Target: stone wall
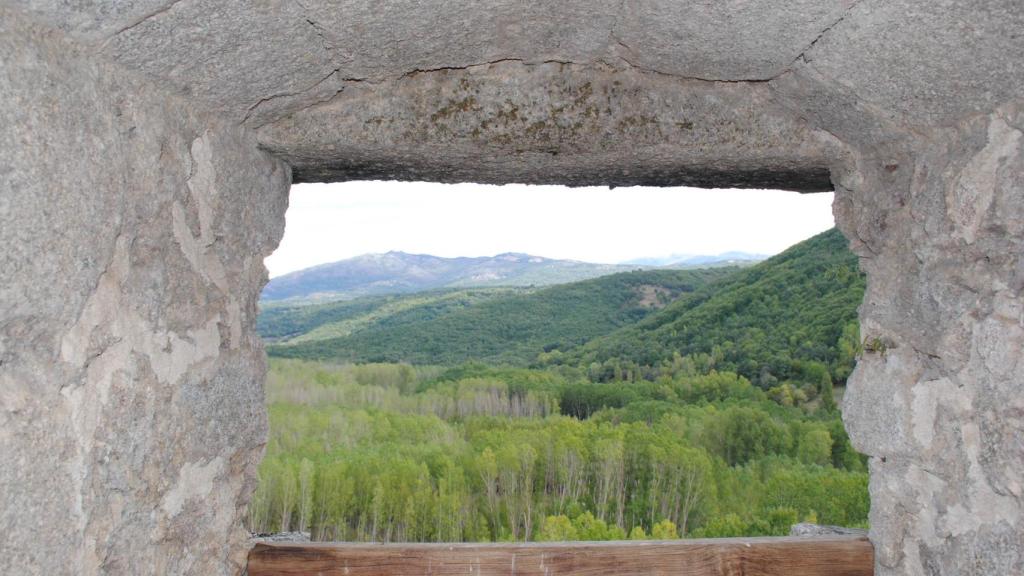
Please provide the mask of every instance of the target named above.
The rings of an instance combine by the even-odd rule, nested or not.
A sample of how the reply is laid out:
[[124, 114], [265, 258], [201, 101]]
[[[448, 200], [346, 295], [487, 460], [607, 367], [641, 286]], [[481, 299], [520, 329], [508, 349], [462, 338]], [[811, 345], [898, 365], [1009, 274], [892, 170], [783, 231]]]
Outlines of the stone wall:
[[236, 574], [244, 564], [246, 550], [241, 522], [267, 431], [262, 386], [265, 360], [253, 330], [257, 295], [266, 278], [262, 262], [281, 236], [291, 170], [286, 165], [259, 151], [243, 129], [194, 112], [187, 104], [149, 87], [145, 80], [100, 62], [65, 42], [61, 34], [37, 26], [0, 7], [0, 271], [0, 574]]
[[[297, 181], [338, 181], [358, 179], [384, 179], [498, 183], [510, 182], [618, 186], [634, 185], [781, 188], [804, 191], [831, 191], [829, 168], [839, 152], [832, 136], [809, 128], [805, 121], [780, 106], [767, 82], [710, 82], [637, 69], [555, 62], [533, 64], [512, 60], [461, 68], [422, 72], [374, 82], [349, 80], [340, 91], [323, 101], [305, 102], [306, 96], [281, 97], [257, 108], [246, 124], [256, 130], [261, 145], [291, 164]], [[294, 111], [269, 122], [280, 109]]]
[[837, 175], [836, 216], [868, 275], [868, 290], [861, 311], [861, 330], [866, 349], [849, 383], [843, 414], [855, 448], [871, 456], [871, 538], [876, 548], [877, 575], [969, 575], [1024, 574], [1024, 335], [1024, 108], [1010, 102], [990, 114], [972, 116], [956, 124], [863, 148], [848, 171]]
[[459, 181], [635, 184], [774, 185], [810, 191], [835, 184], [837, 218], [869, 277], [861, 319], [867, 350], [848, 386], [845, 419], [855, 445], [871, 456], [872, 530], [880, 575], [1024, 574], [1024, 365], [1024, 245], [1024, 14], [1017, 1], [761, 0], [744, 3], [495, 0], [420, 4], [325, 0], [246, 2], [211, 0], [9, 0], [0, 11], [0, 416], [0, 574], [217, 574], [239, 572], [246, 549], [240, 523], [265, 434], [261, 353], [253, 329], [256, 296], [265, 278], [261, 260], [279, 240], [291, 171], [308, 180], [384, 177]]

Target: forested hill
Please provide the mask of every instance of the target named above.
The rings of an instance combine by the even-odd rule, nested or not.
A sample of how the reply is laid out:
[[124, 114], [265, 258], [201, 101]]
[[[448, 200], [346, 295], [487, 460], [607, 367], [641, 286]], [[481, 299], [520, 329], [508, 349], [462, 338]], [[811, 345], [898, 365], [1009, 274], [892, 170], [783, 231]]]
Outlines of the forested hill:
[[278, 338], [311, 330], [307, 334], [267, 347], [271, 356], [357, 362], [407, 362], [415, 364], [456, 364], [471, 360], [522, 365], [533, 364], [541, 353], [575, 348], [591, 339], [630, 324], [677, 299], [735, 271], [729, 268], [690, 270], [654, 270], [614, 274], [590, 280], [533, 290], [477, 290], [415, 295], [386, 299], [364, 299], [307, 307], [268, 310], [265, 318], [261, 318], [261, 334]]
[[534, 290], [526, 288], [481, 288], [459, 290], [455, 289], [420, 292], [412, 294], [396, 294], [362, 297], [350, 300], [331, 301], [317, 304], [307, 302], [262, 302], [257, 322], [258, 333], [268, 342], [294, 344], [310, 341], [341, 337], [382, 322], [389, 322], [392, 317], [397, 316], [407, 321], [413, 318], [426, 319], [438, 316], [491, 299], [516, 294], [525, 294]]
[[291, 273], [272, 279], [263, 291], [262, 298], [267, 301], [297, 298], [352, 298], [370, 295], [410, 293], [447, 288], [506, 286], [544, 286], [577, 281], [634, 269], [635, 266], [600, 264], [544, 258], [525, 254], [508, 253], [490, 257], [471, 257], [449, 258], [400, 252], [389, 252], [384, 254], [368, 254]]
[[827, 367], [833, 381], [843, 382], [852, 368], [858, 344], [856, 310], [863, 297], [864, 281], [855, 256], [848, 250], [847, 242], [837, 229], [833, 229], [794, 246], [779, 255], [705, 287], [634, 324], [597, 339], [562, 358], [553, 359], [559, 363], [588, 366], [592, 371], [605, 372], [603, 379], [621, 377], [621, 373], [670, 364], [682, 355], [713, 365], [717, 369], [737, 372], [766, 390], [788, 379], [807, 380], [811, 373]]

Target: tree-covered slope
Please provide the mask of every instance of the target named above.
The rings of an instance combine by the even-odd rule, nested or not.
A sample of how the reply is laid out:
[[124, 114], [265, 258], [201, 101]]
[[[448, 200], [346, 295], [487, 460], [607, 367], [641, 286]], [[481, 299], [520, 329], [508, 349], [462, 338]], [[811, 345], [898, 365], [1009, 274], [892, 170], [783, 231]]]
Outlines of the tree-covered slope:
[[[636, 321], [680, 297], [731, 273], [731, 268], [696, 270], [664, 270], [629, 272], [522, 293], [511, 293], [486, 298], [466, 306], [450, 306], [444, 302], [432, 301], [377, 318], [371, 324], [337, 337], [300, 341], [268, 347], [271, 356], [361, 362], [398, 361], [419, 364], [453, 364], [473, 360], [525, 365], [536, 360], [538, 354], [556, 349], [566, 350]], [[357, 299], [345, 306], [357, 307], [365, 305]], [[341, 318], [349, 309], [342, 306], [337, 312]], [[278, 317], [274, 324], [290, 323]], [[325, 323], [318, 329], [324, 331], [330, 324]], [[305, 315], [299, 308], [295, 313]]]
[[300, 342], [345, 336], [390, 316], [419, 308], [420, 312], [412, 314], [421, 316], [425, 313], [435, 316], [494, 298], [531, 291], [526, 288], [481, 288], [477, 289], [452, 289], [403, 294], [373, 296], [315, 304], [305, 303], [290, 304], [270, 302], [262, 302], [257, 324], [258, 331], [265, 341], [291, 344]]
[[803, 242], [760, 264], [740, 270], [720, 281], [704, 287], [688, 298], [681, 299], [635, 324], [594, 340], [558, 361], [562, 363], [590, 366], [602, 363], [610, 372], [617, 363], [639, 366], [656, 366], [673, 362], [674, 357], [703, 355], [718, 369], [738, 372], [766, 389], [786, 379], [807, 375], [801, 373], [819, 364], [828, 367], [833, 380], [844, 381], [852, 366], [857, 344], [856, 311], [863, 297], [864, 281], [855, 256], [848, 250], [847, 243], [838, 230], [833, 229]]

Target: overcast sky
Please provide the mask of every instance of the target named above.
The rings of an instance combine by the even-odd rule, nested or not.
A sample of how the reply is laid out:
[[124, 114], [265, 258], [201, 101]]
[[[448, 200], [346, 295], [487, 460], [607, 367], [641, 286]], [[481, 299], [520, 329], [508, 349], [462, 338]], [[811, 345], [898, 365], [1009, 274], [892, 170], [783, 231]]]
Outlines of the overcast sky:
[[806, 194], [768, 190], [708, 190], [688, 188], [571, 188], [547, 186], [369, 182], [293, 185], [285, 233], [279, 249], [265, 261], [271, 276], [367, 253], [395, 251], [443, 256], [489, 256], [506, 252], [521, 252], [544, 257], [606, 263], [675, 254], [714, 255], [730, 251], [772, 254], [833, 226], [832, 193]]

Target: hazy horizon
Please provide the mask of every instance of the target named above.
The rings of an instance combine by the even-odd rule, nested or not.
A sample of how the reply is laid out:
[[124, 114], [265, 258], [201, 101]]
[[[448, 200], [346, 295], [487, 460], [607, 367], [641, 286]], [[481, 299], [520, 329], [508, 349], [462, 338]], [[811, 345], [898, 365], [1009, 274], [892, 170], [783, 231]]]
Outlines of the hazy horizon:
[[[663, 264], [648, 264], [636, 262], [640, 260], [650, 260], [671, 259], [665, 265], [676, 264], [689, 258], [708, 257], [722, 257], [733, 254], [740, 254], [765, 259], [775, 254], [758, 254], [732, 250], [715, 254], [665, 254], [631, 259], [618, 262], [596, 262], [571, 258], [550, 258], [544, 255], [512, 250], [493, 254], [446, 256], [441, 256], [424, 252], [412, 252], [404, 250], [389, 250], [385, 252], [368, 252], [334, 260], [313, 264], [293, 271], [299, 271], [323, 265], [327, 265], [368, 256], [378, 256], [390, 254], [405, 254], [411, 256], [427, 256], [447, 259], [466, 258], [494, 258], [511, 254], [545, 258], [550, 260], [571, 261], [593, 264], [658, 266]], [[276, 276], [284, 275], [292, 272], [285, 272]]]
[[609, 264], [669, 257], [714, 256], [733, 251], [771, 256], [834, 225], [831, 209], [833, 193], [803, 194], [773, 190], [754, 190], [636, 187], [611, 189], [552, 186], [455, 184], [384, 182], [352, 182], [335, 184], [293, 185], [282, 245], [265, 261], [271, 277], [366, 254], [400, 252], [446, 257], [488, 257], [506, 253], [521, 253], [545, 258]]

